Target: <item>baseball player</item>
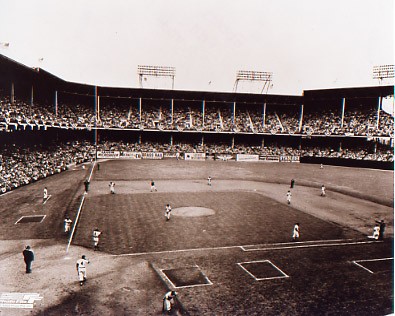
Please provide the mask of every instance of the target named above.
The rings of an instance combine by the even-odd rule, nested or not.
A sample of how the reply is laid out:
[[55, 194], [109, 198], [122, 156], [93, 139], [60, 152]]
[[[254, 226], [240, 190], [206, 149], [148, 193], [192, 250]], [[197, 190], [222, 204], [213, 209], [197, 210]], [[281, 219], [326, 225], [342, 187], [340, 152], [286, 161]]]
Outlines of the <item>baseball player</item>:
[[67, 233], [70, 231], [71, 227], [72, 220], [67, 216], [64, 221], [64, 232]]
[[293, 234], [292, 239], [293, 241], [297, 241], [299, 238], [299, 223], [296, 223], [294, 226], [293, 230]]
[[380, 235], [380, 228], [379, 224], [376, 223], [373, 229], [373, 239], [378, 240]]
[[290, 190], [288, 190], [286, 197], [287, 195], [287, 203], [290, 204], [291, 204], [291, 202], [292, 194]]
[[101, 234], [101, 232], [97, 229], [99, 228], [95, 228], [92, 235], [94, 246], [94, 250], [96, 251], [98, 249], [99, 237]]
[[152, 179], [151, 182], [151, 192], [155, 192], [154, 191], [156, 192], [157, 190], [155, 184], [155, 183]]
[[326, 190], [325, 192], [326, 189], [324, 185], [322, 185], [321, 190], [321, 196], [324, 197], [326, 196]]
[[110, 192], [111, 194], [115, 194], [115, 183], [114, 182], [110, 182], [109, 186], [110, 188]]
[[385, 220], [377, 221], [378, 220], [374, 221], [379, 225], [379, 235], [378, 239], [381, 240], [385, 239], [384, 238], [384, 233], [386, 225], [387, 224], [383, 221]]
[[173, 291], [170, 291], [166, 293], [163, 298], [163, 307], [162, 311], [165, 313], [170, 314], [171, 312], [171, 310], [175, 302], [174, 301], [175, 296], [176, 298], [177, 292]]
[[47, 187], [44, 187], [43, 196], [43, 203], [45, 203], [45, 202], [48, 198], [48, 192]]
[[212, 185], [211, 182], [212, 179], [210, 175], [207, 180], [208, 180], [208, 185], [211, 186]]
[[170, 220], [170, 217], [172, 209], [169, 203], [168, 205], [167, 203], [166, 207], [165, 216], [167, 221]]
[[76, 265], [76, 267], [79, 279], [80, 285], [81, 286], [85, 283], [87, 279], [86, 270], [86, 265], [90, 263], [89, 260], [87, 260], [85, 255], [82, 255], [81, 259], [78, 259]]

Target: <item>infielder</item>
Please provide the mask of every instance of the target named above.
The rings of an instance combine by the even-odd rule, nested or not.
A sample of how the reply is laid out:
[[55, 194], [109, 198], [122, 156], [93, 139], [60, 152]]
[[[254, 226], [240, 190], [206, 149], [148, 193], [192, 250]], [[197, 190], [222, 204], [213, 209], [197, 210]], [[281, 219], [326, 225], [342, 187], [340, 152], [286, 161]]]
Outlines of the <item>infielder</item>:
[[290, 204], [291, 204], [291, 200], [292, 194], [290, 190], [288, 190], [286, 197], [287, 195], [287, 203]]
[[321, 190], [321, 196], [324, 197], [326, 196], [326, 190], [325, 192], [326, 189], [324, 185], [322, 185]]
[[211, 182], [212, 179], [210, 175], [207, 180], [208, 180], [208, 185], [211, 186], [212, 185]]
[[81, 259], [78, 259], [76, 265], [76, 267], [79, 279], [80, 285], [81, 286], [85, 283], [87, 279], [86, 274], [86, 265], [90, 263], [89, 260], [87, 260], [85, 255], [82, 255]]
[[111, 194], [115, 194], [115, 183], [114, 182], [110, 182], [109, 186], [110, 188], [110, 192]]
[[297, 241], [299, 238], [299, 223], [296, 223], [294, 226], [292, 239], [294, 240], [292, 241]]
[[96, 230], [95, 228], [92, 235], [94, 246], [94, 250], [96, 251], [98, 249], [99, 237], [101, 234], [101, 233], [98, 229], [97, 227]]
[[168, 205], [167, 203], [166, 207], [165, 216], [167, 221], [170, 220], [170, 217], [172, 209], [169, 203]]
[[170, 291], [166, 293], [163, 298], [163, 307], [162, 311], [165, 313], [170, 314], [171, 312], [171, 310], [175, 302], [174, 301], [174, 296], [175, 298], [177, 294], [178, 293], [174, 291]]
[[64, 221], [64, 232], [67, 233], [70, 231], [71, 227], [72, 220], [67, 216]]

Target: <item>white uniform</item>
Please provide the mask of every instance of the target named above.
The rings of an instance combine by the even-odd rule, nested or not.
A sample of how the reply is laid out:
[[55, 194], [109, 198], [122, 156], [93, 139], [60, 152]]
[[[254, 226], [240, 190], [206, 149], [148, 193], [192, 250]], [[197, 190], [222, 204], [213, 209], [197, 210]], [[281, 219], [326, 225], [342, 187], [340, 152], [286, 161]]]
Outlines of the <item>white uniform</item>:
[[64, 221], [64, 230], [65, 232], [69, 232], [71, 228], [71, 226], [72, 220], [68, 218], [67, 217]]
[[287, 203], [290, 204], [291, 202], [292, 193], [289, 191], [287, 193]]
[[115, 193], [115, 183], [114, 182], [110, 182], [109, 186], [110, 188], [110, 193], [113, 194]]
[[94, 245], [94, 247], [97, 248], [98, 246], [99, 241], [99, 237], [101, 234], [101, 232], [100, 231], [96, 229], [96, 230], [93, 231], [93, 236], [92, 234]]
[[207, 180], [208, 180], [208, 185], [211, 186], [211, 182], [212, 178], [209, 176]]
[[300, 225], [296, 224], [294, 226], [293, 233], [293, 237], [292, 235], [293, 240], [297, 240], [299, 237], [299, 226]]
[[326, 194], [325, 190], [326, 190], [325, 186], [323, 185], [321, 188], [321, 196], [325, 196]]
[[170, 204], [166, 205], [165, 217], [166, 217], [168, 221], [170, 218], [171, 213], [172, 209], [170, 205], [168, 205]]
[[174, 297], [176, 296], [176, 292], [172, 291], [170, 291], [166, 293], [163, 298], [163, 311], [168, 312], [170, 311], [174, 303]]
[[379, 225], [375, 225], [377, 226], [374, 226], [373, 231], [373, 238], [377, 240], [378, 240], [380, 233], [380, 229]]
[[156, 191], [157, 191], [155, 184], [155, 182], [153, 181], [151, 181], [151, 192]]
[[87, 275], [86, 272], [86, 265], [89, 264], [89, 260], [88, 260], [85, 258], [80, 258], [82, 259], [78, 259], [76, 265], [77, 270], [80, 283], [81, 286], [86, 280]]
[[48, 192], [47, 188], [44, 188], [43, 195], [43, 202], [45, 202], [47, 200], [48, 196]]

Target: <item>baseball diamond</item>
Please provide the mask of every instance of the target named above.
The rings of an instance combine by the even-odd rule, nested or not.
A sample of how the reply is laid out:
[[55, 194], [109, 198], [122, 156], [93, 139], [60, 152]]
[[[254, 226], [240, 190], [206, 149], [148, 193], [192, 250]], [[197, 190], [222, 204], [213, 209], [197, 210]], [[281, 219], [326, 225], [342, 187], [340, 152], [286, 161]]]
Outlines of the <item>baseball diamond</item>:
[[[251, 162], [247, 163], [216, 161], [195, 162], [169, 160], [158, 161], [102, 160], [98, 171], [97, 163], [75, 168], [41, 181], [51, 190], [52, 199], [44, 206], [39, 198], [42, 183], [37, 182], [0, 197], [2, 218], [0, 225], [3, 254], [0, 258], [4, 279], [0, 286], [0, 292], [38, 292], [44, 299], [35, 302], [33, 313], [39, 315], [57, 315], [61, 313], [99, 315], [160, 315], [161, 299], [166, 291], [177, 289], [177, 309], [180, 314], [198, 315], [319, 314], [324, 311], [328, 314], [367, 314], [371, 313], [388, 314], [392, 309], [392, 270], [387, 268], [392, 259], [393, 209], [386, 205], [393, 183], [393, 171], [327, 166], [322, 170], [316, 165]], [[36, 256], [33, 272], [28, 281], [22, 272], [20, 259], [12, 250], [28, 243], [34, 247]], [[89, 258], [87, 283], [79, 289], [74, 263], [82, 254]], [[384, 218], [387, 224], [385, 241], [368, 240], [374, 218]], [[83, 195], [83, 203], [70, 247], [66, 250], [69, 237], [64, 235], [63, 222], [66, 213], [74, 222]], [[41, 223], [14, 224], [18, 219], [42, 211], [47, 215]], [[283, 195], [288, 191], [290, 174], [299, 181], [293, 190], [292, 204], [288, 205]], [[99, 250], [95, 252], [92, 245], [92, 230], [97, 227], [102, 231]], [[162, 211], [169, 202], [172, 206], [174, 218], [166, 222]], [[300, 239], [292, 243], [292, 231], [295, 221], [300, 224]], [[1, 311], [11, 315], [21, 315], [19, 310], [0, 307]], [[110, 181], [117, 183], [117, 194], [111, 194], [107, 188]], [[327, 190], [325, 200], [320, 195], [322, 180], [326, 183]], [[158, 192], [150, 192], [150, 179], [154, 179]], [[90, 176], [90, 190], [86, 194], [83, 183]], [[206, 174], [211, 174], [215, 181], [208, 187]], [[375, 296], [371, 292], [371, 284], [375, 284]], [[360, 177], [370, 180], [365, 182], [357, 181]]]

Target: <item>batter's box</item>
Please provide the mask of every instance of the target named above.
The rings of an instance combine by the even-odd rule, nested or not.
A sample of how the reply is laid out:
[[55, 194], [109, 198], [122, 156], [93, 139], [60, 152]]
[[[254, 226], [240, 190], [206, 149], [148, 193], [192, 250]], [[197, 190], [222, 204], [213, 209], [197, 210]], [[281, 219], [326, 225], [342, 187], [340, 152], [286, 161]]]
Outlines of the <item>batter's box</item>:
[[276, 266], [268, 260], [261, 260], [259, 261], [255, 261], [238, 263], [238, 265], [256, 280], [258, 281], [262, 280], [266, 280], [284, 278], [288, 278], [289, 276]]
[[172, 285], [175, 288], [195, 287], [196, 286], [212, 285], [212, 283], [207, 277], [200, 269], [198, 266], [193, 266], [191, 267], [187, 267], [168, 269], [162, 269], [160, 270], [167, 279]]
[[352, 261], [353, 263], [368, 272], [372, 274], [377, 273], [390, 272], [393, 270], [394, 264], [394, 258], [380, 258], [378, 259], [358, 260]]
[[14, 224], [25, 223], [37, 222], [41, 223], [44, 219], [47, 216], [45, 215], [31, 215], [29, 216], [23, 216]]

